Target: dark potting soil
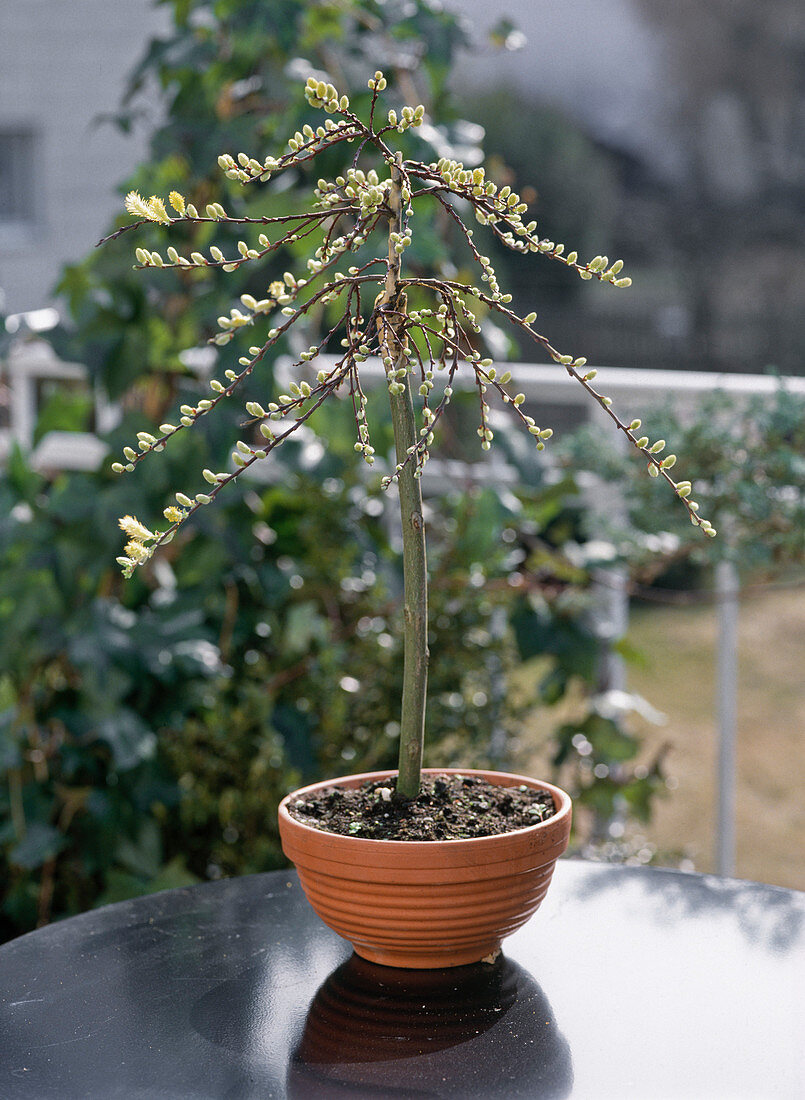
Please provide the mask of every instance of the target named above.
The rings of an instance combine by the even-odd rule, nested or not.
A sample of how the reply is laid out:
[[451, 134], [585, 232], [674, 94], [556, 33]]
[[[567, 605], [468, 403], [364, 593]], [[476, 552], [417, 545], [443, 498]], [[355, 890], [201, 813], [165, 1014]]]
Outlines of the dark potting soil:
[[474, 838], [502, 834], [536, 824], [553, 816], [556, 811], [551, 795], [525, 786], [507, 787], [495, 786], [477, 776], [451, 775], [423, 776], [420, 793], [413, 801], [396, 797], [395, 778], [365, 782], [360, 788], [349, 789], [333, 786], [291, 802], [288, 810], [297, 821], [327, 832], [369, 839], [424, 841]]

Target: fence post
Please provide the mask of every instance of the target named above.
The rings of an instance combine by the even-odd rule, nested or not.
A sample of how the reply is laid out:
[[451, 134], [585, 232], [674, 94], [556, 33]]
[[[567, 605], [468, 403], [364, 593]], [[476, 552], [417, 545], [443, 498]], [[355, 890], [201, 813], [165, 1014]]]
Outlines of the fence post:
[[32, 447], [37, 414], [36, 405], [36, 390], [35, 381], [28, 368], [30, 354], [27, 345], [15, 343], [11, 346], [7, 360], [10, 396], [10, 426], [12, 437], [24, 452], [28, 453]]
[[737, 714], [737, 674], [739, 578], [734, 564], [727, 559], [717, 562], [715, 573], [718, 617], [716, 704], [719, 728], [717, 778], [716, 868], [719, 874], [729, 876], [734, 875], [735, 865], [735, 757]]
[[[596, 676], [598, 693], [626, 690], [626, 676], [625, 661], [612, 647], [627, 634], [629, 620], [628, 569], [623, 565], [603, 565], [594, 570], [595, 600], [592, 619], [597, 636], [604, 642], [604, 650], [600, 657]], [[620, 486], [595, 474], [585, 493], [587, 507], [603, 528], [614, 522], [626, 528], [627, 512], [626, 502]], [[627, 446], [625, 437], [619, 431], [611, 431], [611, 445], [620, 455], [626, 452]], [[595, 409], [600, 421], [594, 423], [591, 409], [587, 421], [599, 428], [604, 423], [607, 429], [611, 427]]]

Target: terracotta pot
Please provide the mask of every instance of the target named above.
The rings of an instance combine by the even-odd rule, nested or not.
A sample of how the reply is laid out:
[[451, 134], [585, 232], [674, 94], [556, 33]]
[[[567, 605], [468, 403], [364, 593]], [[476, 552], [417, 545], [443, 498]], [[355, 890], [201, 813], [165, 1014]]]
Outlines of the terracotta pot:
[[525, 923], [539, 906], [547, 890], [556, 860], [567, 847], [571, 821], [571, 800], [565, 792], [549, 784], [518, 775], [469, 769], [427, 769], [427, 774], [472, 774], [500, 786], [524, 785], [551, 792], [558, 812], [546, 821], [505, 834], [472, 839], [417, 842], [366, 839], [328, 833], [296, 821], [286, 809], [290, 800], [331, 786], [356, 787], [368, 780], [388, 778], [395, 772], [368, 773], [310, 785], [288, 795], [279, 806], [280, 833], [285, 854], [296, 865], [302, 887], [315, 912], [329, 927], [351, 942], [358, 955], [378, 964], [419, 969], [456, 966], [476, 962], [497, 952], [501, 940]]

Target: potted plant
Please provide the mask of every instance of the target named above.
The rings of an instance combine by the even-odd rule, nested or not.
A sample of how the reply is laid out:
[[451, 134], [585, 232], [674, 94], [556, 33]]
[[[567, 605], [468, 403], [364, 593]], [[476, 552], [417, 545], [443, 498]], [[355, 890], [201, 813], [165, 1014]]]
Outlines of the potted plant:
[[[371, 77], [369, 117], [361, 118], [330, 82], [311, 74], [304, 88], [308, 104], [325, 115], [322, 125], [306, 124], [289, 139], [287, 151], [275, 158], [223, 153], [218, 163], [227, 177], [247, 188], [325, 156], [344, 155], [340, 175], [318, 179], [309, 206], [297, 213], [260, 217], [231, 217], [218, 202], [201, 212], [174, 190], [166, 201], [129, 192], [125, 208], [138, 219], [115, 236], [146, 222], [243, 225], [244, 238], [231, 256], [212, 244], [208, 254], [135, 250], [139, 266], [190, 270], [216, 266], [230, 272], [310, 240], [305, 274], [287, 272], [259, 299], [247, 293], [219, 322], [212, 343], [224, 349], [241, 330], [263, 330], [242, 356], [210, 382], [210, 395], [180, 409], [177, 421], [142, 433], [113, 469], [128, 472], [231, 398], [287, 333], [302, 328], [313, 313], [327, 313], [324, 334], [296, 357], [297, 376], [273, 399], [247, 401], [243, 438], [236, 440], [229, 471], [203, 470], [204, 492], [180, 493], [164, 512], [166, 525], [153, 530], [131, 515], [119, 520], [128, 540], [120, 563], [127, 577], [172, 539], [190, 517], [302, 428], [326, 401], [345, 393], [354, 407], [356, 451], [370, 467], [376, 463], [361, 372], [369, 357], [383, 365], [396, 451], [380, 485], [398, 488], [402, 528], [404, 589], [404, 660], [398, 772], [348, 777], [304, 788], [285, 798], [279, 810], [282, 840], [314, 908], [368, 960], [415, 967], [457, 965], [486, 957], [536, 909], [546, 891], [556, 859], [568, 844], [571, 808], [568, 796], [553, 786], [520, 776], [465, 771], [422, 771], [428, 653], [426, 545], [420, 480], [440, 420], [467, 373], [480, 401], [479, 438], [484, 451], [491, 447], [489, 397], [504, 403], [542, 451], [552, 433], [524, 410], [524, 397], [480, 350], [484, 318], [494, 314], [542, 349], [602, 407], [647, 462], [649, 474], [666, 480], [705, 535], [716, 534], [690, 497], [691, 483], [671, 478], [675, 455], [661, 456], [665, 444], [640, 435], [641, 421], [622, 422], [584, 359], [561, 353], [533, 328], [536, 313], [516, 313], [467, 222], [470, 217], [516, 253], [542, 253], [582, 277], [628, 287], [621, 263], [600, 255], [585, 263], [559, 243], [539, 237], [518, 194], [489, 180], [482, 166], [468, 168], [447, 156], [425, 163], [396, 148], [398, 137], [427, 123], [423, 105], [381, 109], [386, 81], [380, 70]], [[443, 272], [426, 276], [403, 268], [419, 209], [434, 203], [459, 233], [481, 275], [477, 285]]]

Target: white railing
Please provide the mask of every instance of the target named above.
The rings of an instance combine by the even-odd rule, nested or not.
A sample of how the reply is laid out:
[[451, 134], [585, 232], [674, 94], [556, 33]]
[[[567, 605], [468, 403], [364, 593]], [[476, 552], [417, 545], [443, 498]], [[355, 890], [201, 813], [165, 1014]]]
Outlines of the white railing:
[[[83, 365], [59, 361], [46, 341], [34, 339], [14, 344], [4, 366], [0, 363], [0, 380], [5, 375], [9, 393], [9, 427], [0, 429], [0, 465], [14, 440], [26, 450], [34, 467], [40, 470], [95, 470], [103, 460], [108, 448], [99, 437], [119, 423], [119, 410], [95, 390], [95, 421], [98, 433], [50, 432], [32, 447], [38, 414], [37, 397], [39, 383], [46, 380], [76, 382], [88, 378]], [[595, 384], [615, 401], [622, 419], [628, 420], [652, 406], [672, 400], [679, 415], [693, 414], [702, 396], [717, 391], [733, 397], [773, 396], [780, 388], [805, 398], [805, 378], [638, 369], [599, 368]], [[738, 575], [730, 561], [718, 562], [715, 579], [718, 614], [718, 638], [716, 707], [719, 737], [717, 791], [717, 870], [722, 874], [734, 873], [734, 827], [737, 655]], [[558, 365], [508, 364], [517, 387], [530, 400], [581, 408], [615, 439], [621, 438], [610, 418], [590, 399], [581, 386]], [[447, 484], [482, 483], [514, 486], [518, 480], [517, 470], [498, 458], [472, 465], [434, 458], [426, 468], [425, 491], [437, 491]], [[628, 591], [626, 575], [619, 569], [607, 570], [600, 592], [598, 615], [601, 626], [608, 625], [614, 639], [624, 632], [628, 619]], [[368, 359], [362, 366], [362, 378], [367, 385], [378, 384], [386, 378], [381, 361]], [[620, 660], [611, 654], [606, 672], [609, 689], [622, 689], [625, 678]], [[602, 500], [602, 486], [598, 483], [589, 494], [593, 506], [619, 507], [617, 499]], [[456, 373], [453, 388], [474, 388], [473, 375]], [[286, 357], [277, 362], [278, 378], [288, 373], [292, 361]], [[319, 356], [316, 368], [334, 365], [335, 357]]]
[[50, 431], [34, 446], [35, 431], [40, 409], [39, 390], [42, 382], [87, 383], [88, 373], [83, 365], [59, 360], [49, 343], [41, 339], [28, 339], [13, 342], [5, 362], [0, 362], [0, 379], [5, 382], [9, 424], [7, 428], [0, 428], [0, 464], [6, 459], [13, 444], [17, 443], [29, 457], [32, 467], [40, 471], [57, 470], [93, 470], [98, 468], [108, 449], [99, 437], [119, 423], [119, 410], [105, 399], [101, 391], [96, 388], [94, 392], [94, 419], [97, 433], [90, 432]]

